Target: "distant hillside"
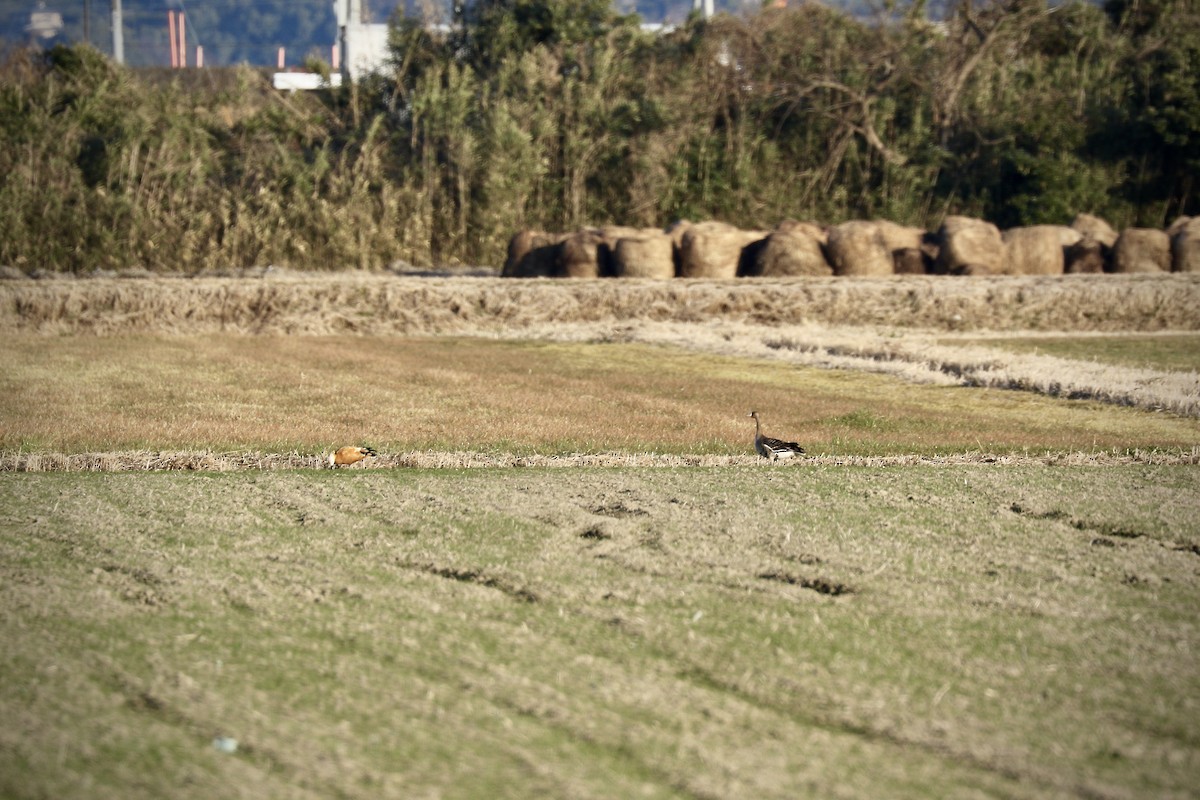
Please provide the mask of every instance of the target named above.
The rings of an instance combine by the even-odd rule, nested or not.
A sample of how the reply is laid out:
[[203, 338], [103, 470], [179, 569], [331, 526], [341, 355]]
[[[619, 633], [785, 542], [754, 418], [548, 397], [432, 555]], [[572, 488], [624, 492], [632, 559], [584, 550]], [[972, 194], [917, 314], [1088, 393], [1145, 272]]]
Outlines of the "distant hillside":
[[[189, 60], [194, 59], [196, 45], [202, 46], [206, 65], [218, 66], [244, 64], [259, 66], [276, 64], [278, 48], [285, 47], [289, 65], [300, 64], [308, 54], [328, 59], [336, 37], [336, 23], [331, 0], [206, 0], [192, 4], [177, 0], [123, 0], [125, 58], [129, 66], [170, 66], [170, 39], [168, 31], [168, 10], [185, 9], [185, 30]], [[79, 0], [41, 0], [47, 10], [60, 12], [64, 26], [60, 34], [44, 44], [87, 41], [105, 53], [112, 52], [112, 32], [109, 0], [92, 0], [88, 19], [84, 19], [84, 3]], [[36, 0], [0, 0], [0, 39], [5, 50], [31, 39], [25, 30], [32, 12], [40, 5]], [[364, 0], [365, 7], [389, 6], [379, 17], [384, 21], [396, 5], [396, 0]]]

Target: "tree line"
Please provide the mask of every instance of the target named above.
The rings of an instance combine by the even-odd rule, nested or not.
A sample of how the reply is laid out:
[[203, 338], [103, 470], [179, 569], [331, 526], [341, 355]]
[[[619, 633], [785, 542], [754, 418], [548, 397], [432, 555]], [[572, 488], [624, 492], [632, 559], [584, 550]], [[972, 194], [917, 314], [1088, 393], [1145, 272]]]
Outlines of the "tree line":
[[1200, 214], [1200, 70], [1200, 9], [1191, 0], [1113, 0], [1049, 5], [1043, 0], [963, 0], [944, 21], [930, 22], [923, 3], [887, 3], [885, 13], [866, 21], [816, 3], [690, 22], [667, 34], [653, 34], [605, 0], [480, 0], [463, 10], [461, 23], [439, 33], [411, 17], [393, 20], [389, 69], [351, 87], [291, 96], [274, 93], [263, 74], [247, 68], [188, 74], [120, 69], [89, 47], [12, 54], [0, 70], [0, 267], [75, 271], [136, 266], [187, 272], [275, 263], [300, 268], [379, 267], [400, 259], [415, 265], [500, 264], [509, 238], [518, 229], [570, 230], [587, 225], [663, 226], [677, 219], [718, 219], [747, 228], [769, 227], [786, 218], [831, 223], [867, 217], [932, 228], [948, 213], [979, 216], [1002, 227], [1067, 222], [1079, 211], [1103, 216], [1116, 227], [1162, 227], [1179, 215]]

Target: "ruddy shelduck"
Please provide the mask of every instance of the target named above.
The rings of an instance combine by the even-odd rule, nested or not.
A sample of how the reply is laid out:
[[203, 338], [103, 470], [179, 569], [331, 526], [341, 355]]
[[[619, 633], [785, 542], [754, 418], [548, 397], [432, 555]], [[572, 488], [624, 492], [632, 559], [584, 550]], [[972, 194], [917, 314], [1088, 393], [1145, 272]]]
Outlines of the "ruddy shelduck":
[[376, 451], [370, 447], [350, 446], [346, 446], [340, 448], [328, 456], [328, 463], [330, 467], [349, 466], [354, 464], [368, 457], [377, 455]]

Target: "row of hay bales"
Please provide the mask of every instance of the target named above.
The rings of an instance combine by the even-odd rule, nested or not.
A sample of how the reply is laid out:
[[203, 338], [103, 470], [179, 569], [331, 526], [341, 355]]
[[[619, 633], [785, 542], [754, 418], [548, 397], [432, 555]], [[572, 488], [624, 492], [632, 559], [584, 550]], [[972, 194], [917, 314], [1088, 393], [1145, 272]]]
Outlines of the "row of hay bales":
[[666, 230], [611, 226], [564, 233], [522, 230], [512, 237], [502, 275], [508, 277], [725, 278], [763, 276], [883, 276], [897, 274], [1008, 275], [1044, 275], [1074, 273], [1200, 272], [1200, 217], [1182, 217], [1165, 230], [1130, 227], [1118, 234], [1106, 221], [1091, 215], [1080, 213], [1070, 225], [1041, 225], [1000, 230], [993, 223], [962, 216], [949, 216], [935, 233], [886, 221], [851, 221], [828, 227], [806, 222], [786, 221], [769, 231], [741, 229], [721, 222], [678, 223]]

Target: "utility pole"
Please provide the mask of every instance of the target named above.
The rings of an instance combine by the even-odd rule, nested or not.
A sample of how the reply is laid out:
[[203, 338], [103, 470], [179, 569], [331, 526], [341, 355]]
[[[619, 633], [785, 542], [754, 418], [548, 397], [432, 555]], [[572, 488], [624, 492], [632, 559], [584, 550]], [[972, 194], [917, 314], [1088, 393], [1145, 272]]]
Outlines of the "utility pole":
[[[340, 52], [340, 63], [343, 86], [349, 86], [352, 79], [351, 62], [351, 38], [358, 37], [360, 33], [362, 15], [361, 6], [361, 0], [345, 0], [338, 5]], [[351, 26], [355, 29], [352, 36], [347, 33]]]
[[704, 19], [707, 19], [712, 17], [714, 13], [714, 5], [713, 0], [694, 0], [694, 10], [702, 10]]
[[112, 20], [113, 56], [115, 62], [122, 65], [125, 63], [124, 56], [123, 31], [123, 20], [121, 0], [111, 0]]
[[90, 0], [84, 0], [83, 9], [83, 33], [84, 43], [90, 45]]

